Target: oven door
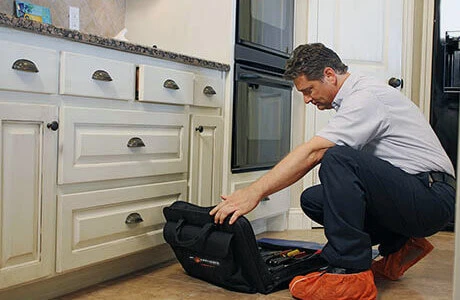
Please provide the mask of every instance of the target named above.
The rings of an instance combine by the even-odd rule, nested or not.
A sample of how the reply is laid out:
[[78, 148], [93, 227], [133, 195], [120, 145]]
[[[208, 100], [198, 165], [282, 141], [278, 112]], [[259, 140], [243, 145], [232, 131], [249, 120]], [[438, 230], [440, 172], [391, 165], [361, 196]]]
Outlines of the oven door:
[[268, 74], [255, 68], [235, 64], [235, 83], [232, 140], [232, 161], [231, 165], [233, 173], [261, 170], [271, 168], [277, 163], [290, 151], [291, 131], [291, 111], [292, 83], [283, 79], [281, 75]]
[[293, 42], [294, 0], [238, 0], [237, 43], [256, 48], [288, 57], [292, 50]]

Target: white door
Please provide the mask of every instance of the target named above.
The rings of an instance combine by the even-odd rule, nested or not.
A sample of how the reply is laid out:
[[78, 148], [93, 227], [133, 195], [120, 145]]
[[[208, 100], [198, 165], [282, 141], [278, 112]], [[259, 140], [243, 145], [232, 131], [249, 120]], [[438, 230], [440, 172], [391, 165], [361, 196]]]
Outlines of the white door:
[[57, 107], [45, 105], [27, 105], [0, 103], [0, 163], [1, 167], [0, 176], [0, 289], [6, 287], [46, 276], [52, 274], [54, 265], [54, 235], [56, 201], [55, 197], [57, 152], [57, 133], [47, 128], [47, 124], [57, 120]]
[[[372, 76], [386, 83], [392, 78], [400, 79], [402, 71], [401, 62], [403, 43], [402, 37], [403, 23], [403, 0], [309, 0], [308, 43], [320, 42], [335, 51], [349, 68], [349, 72]], [[335, 110], [319, 111], [312, 105], [307, 105], [307, 116], [313, 119], [306, 122], [314, 126], [307, 126], [307, 137], [311, 137], [318, 131], [327, 124], [330, 117], [334, 114]], [[319, 183], [318, 167], [313, 170], [312, 175], [305, 183], [306, 187]]]
[[220, 202], [222, 165], [223, 151], [223, 130], [222, 126], [223, 122], [221, 117], [213, 116], [201, 116], [193, 115], [191, 122], [191, 130], [190, 163], [190, 178], [189, 182], [190, 188], [189, 198], [190, 202], [202, 206], [210, 206]]

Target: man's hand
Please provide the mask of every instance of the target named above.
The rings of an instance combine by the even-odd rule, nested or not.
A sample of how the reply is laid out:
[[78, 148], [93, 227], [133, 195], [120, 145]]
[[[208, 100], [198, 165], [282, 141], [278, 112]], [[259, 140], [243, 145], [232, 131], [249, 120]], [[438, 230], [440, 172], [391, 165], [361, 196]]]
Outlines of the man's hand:
[[260, 201], [261, 197], [250, 188], [249, 187], [236, 191], [230, 195], [226, 196], [220, 196], [224, 200], [210, 211], [210, 215], [214, 215], [214, 219], [215, 223], [223, 224], [224, 221], [227, 216], [233, 213], [232, 217], [230, 218], [229, 225], [233, 224], [239, 216], [244, 215], [253, 210], [257, 206]]

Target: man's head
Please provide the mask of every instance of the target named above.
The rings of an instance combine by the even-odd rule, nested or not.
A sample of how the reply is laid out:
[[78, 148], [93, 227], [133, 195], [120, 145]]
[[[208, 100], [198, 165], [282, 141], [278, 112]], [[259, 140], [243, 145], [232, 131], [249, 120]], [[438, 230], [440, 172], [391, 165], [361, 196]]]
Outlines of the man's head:
[[348, 67], [344, 64], [335, 52], [320, 43], [300, 45], [295, 49], [291, 57], [286, 64], [286, 69], [284, 75], [287, 79], [293, 80], [298, 90], [303, 93], [305, 103], [312, 103], [317, 106], [319, 110], [332, 108], [331, 104], [344, 81], [348, 75], [347, 71]]

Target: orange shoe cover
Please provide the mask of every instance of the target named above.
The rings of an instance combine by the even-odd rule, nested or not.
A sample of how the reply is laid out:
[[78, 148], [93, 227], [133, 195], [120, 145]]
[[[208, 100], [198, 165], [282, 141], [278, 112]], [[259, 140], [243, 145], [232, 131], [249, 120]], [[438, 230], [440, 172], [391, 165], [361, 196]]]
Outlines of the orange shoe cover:
[[363, 272], [350, 274], [337, 274], [322, 272], [316, 272], [308, 274], [304, 276], [297, 276], [290, 282], [289, 287], [292, 296], [298, 299], [320, 300], [343, 299], [341, 300], [366, 299], [376, 299], [377, 295], [377, 290], [374, 281], [374, 277], [371, 269]]
[[375, 275], [381, 275], [391, 280], [398, 280], [404, 273], [408, 269], [432, 251], [434, 247], [429, 241], [424, 238], [410, 238], [402, 248], [396, 252], [389, 255], [377, 261], [373, 261], [371, 268]]

